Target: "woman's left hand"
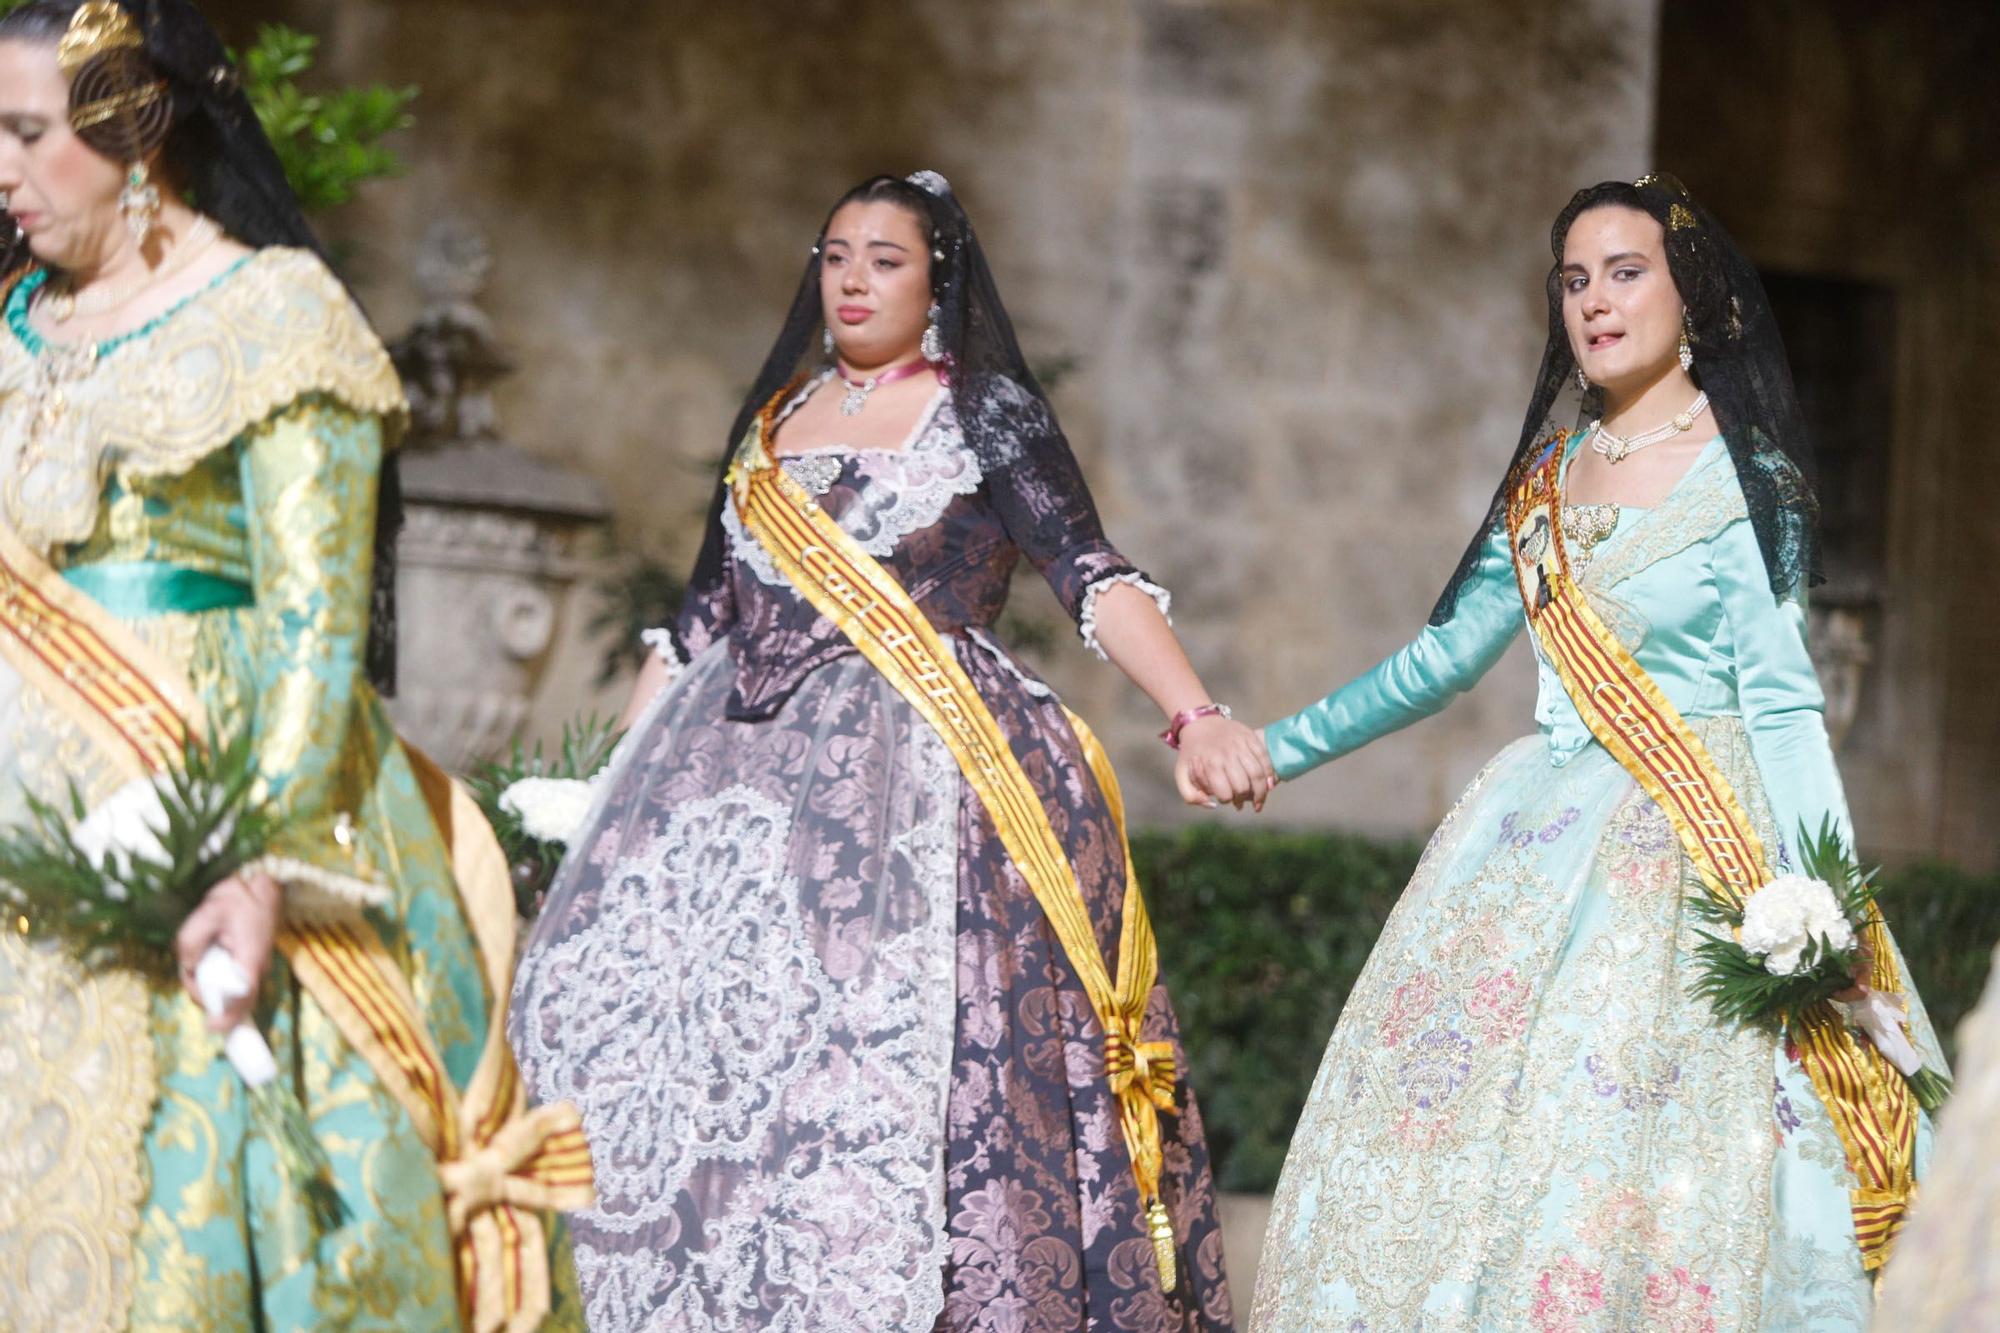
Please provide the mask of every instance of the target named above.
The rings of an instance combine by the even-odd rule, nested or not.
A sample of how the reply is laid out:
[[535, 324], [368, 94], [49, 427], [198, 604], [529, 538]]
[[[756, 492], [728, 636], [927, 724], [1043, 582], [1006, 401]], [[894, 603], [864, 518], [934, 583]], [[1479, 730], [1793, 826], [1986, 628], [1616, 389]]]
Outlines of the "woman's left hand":
[[251, 979], [250, 993], [230, 1001], [220, 1018], [211, 1019], [209, 1025], [216, 1032], [228, 1032], [250, 1016], [268, 966], [281, 914], [283, 894], [280, 885], [266, 873], [257, 871], [224, 879], [211, 888], [177, 933], [175, 951], [183, 985], [199, 1006], [203, 1003], [195, 983], [195, 968], [210, 947], [220, 945]]
[[1223, 716], [1206, 716], [1190, 722], [1182, 728], [1175, 776], [1182, 798], [1190, 805], [1213, 807], [1226, 800], [1239, 810], [1246, 800], [1259, 812], [1278, 782], [1260, 732]]

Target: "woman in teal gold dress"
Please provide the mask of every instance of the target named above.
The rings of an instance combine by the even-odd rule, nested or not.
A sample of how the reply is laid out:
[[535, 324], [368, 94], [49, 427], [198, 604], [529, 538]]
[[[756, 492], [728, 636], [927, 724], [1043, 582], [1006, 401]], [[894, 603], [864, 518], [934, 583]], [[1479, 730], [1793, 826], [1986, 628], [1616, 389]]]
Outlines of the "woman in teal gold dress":
[[[1929, 1128], [1899, 1076], [1830, 1008], [1824, 1048], [1868, 1071], [1869, 1105], [1830, 1112], [1818, 1084], [1820, 1041], [1723, 1024], [1694, 993], [1698, 863], [1726, 844], [1759, 869], [1751, 884], [1799, 866], [1800, 828], [1850, 830], [1805, 637], [1804, 594], [1815, 569], [1810, 452], [1778, 337], [1756, 273], [1677, 181], [1652, 177], [1580, 191], [1554, 225], [1548, 348], [1514, 468], [1425, 631], [1374, 670], [1264, 733], [1277, 772], [1287, 780], [1435, 712], [1481, 677], [1528, 622], [1539, 666], [1538, 734], [1507, 747], [1480, 773], [1435, 835], [1347, 1001], [1290, 1150], [1260, 1266], [1252, 1325], [1263, 1330], [1859, 1330], [1869, 1321], [1872, 1285], [1928, 1154]], [[1740, 812], [1755, 834], [1716, 840], [1678, 804], [1688, 791]], [[1866, 985], [1887, 993], [1902, 986], [1894, 944], [1882, 932]], [[1914, 990], [1907, 992], [1910, 1036], [1929, 1065], [1943, 1066]], [[1663, 782], [1649, 765], [1669, 740], [1686, 751]], [[1885, 1126], [1875, 1158], [1850, 1152], [1879, 1118]], [[1636, 719], [1653, 737], [1628, 748]]]
[[479, 874], [498, 853], [448, 781], [397, 743], [364, 669], [392, 647], [375, 579], [378, 481], [405, 412], [396, 376], [369, 326], [323, 262], [214, 32], [181, 0], [121, 4], [36, 0], [0, 21], [0, 183], [13, 235], [0, 332], [0, 821], [20, 823], [29, 791], [53, 799], [73, 783], [94, 803], [134, 775], [131, 741], [168, 714], [226, 737], [247, 728], [278, 830], [252, 867], [216, 886], [181, 934], [182, 966], [220, 943], [262, 984], [232, 1009], [262, 1026], [328, 1155], [347, 1220], [323, 1235], [247, 1120], [243, 1086], [190, 995], [126, 971], [81, 965], [15, 921], [0, 940], [0, 1327], [19, 1329], [526, 1328], [549, 1304], [548, 1228], [527, 1203], [580, 1203], [573, 1161], [567, 1196], [538, 1168], [566, 1125], [559, 1111], [526, 1118], [499, 1025], [514, 925], [504, 879]]

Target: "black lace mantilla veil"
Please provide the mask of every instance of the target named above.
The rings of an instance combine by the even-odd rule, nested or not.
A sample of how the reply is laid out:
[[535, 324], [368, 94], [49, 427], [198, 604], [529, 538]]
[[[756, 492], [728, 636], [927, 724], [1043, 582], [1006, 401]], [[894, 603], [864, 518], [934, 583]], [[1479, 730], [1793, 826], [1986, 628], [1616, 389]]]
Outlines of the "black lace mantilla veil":
[[1442, 625], [1452, 619], [1460, 590], [1472, 575], [1488, 537], [1504, 520], [1506, 498], [1520, 469], [1540, 453], [1538, 445], [1559, 431], [1577, 429], [1602, 414], [1601, 389], [1579, 395], [1574, 381], [1576, 368], [1562, 321], [1561, 258], [1567, 231], [1580, 212], [1608, 204], [1638, 209], [1657, 219], [1665, 230], [1668, 265], [1688, 312], [1694, 361], [1691, 376], [1706, 395], [1730, 452], [1776, 597], [1786, 598], [1822, 581], [1819, 560], [1813, 447], [1800, 409], [1781, 338], [1757, 271], [1712, 216], [1670, 175], [1656, 174], [1631, 182], [1605, 182], [1578, 191], [1557, 217], [1550, 236], [1555, 262], [1547, 278], [1550, 331], [1514, 457], [1483, 523], [1431, 613], [1430, 625]]
[[[125, 162], [161, 150], [168, 175], [183, 185], [193, 205], [219, 223], [227, 235], [250, 247], [283, 246], [305, 249], [327, 261], [328, 254], [307, 221], [218, 34], [188, 0], [118, 0], [143, 35], [144, 49], [108, 51], [83, 67], [72, 79], [72, 112], [84, 97], [119, 99], [131, 112], [108, 116], [76, 131], [92, 148], [114, 161]], [[380, 477], [367, 660], [368, 676], [382, 694], [393, 693], [396, 663], [395, 598], [395, 545], [403, 517], [396, 453], [384, 455]], [[60, 40], [81, 5], [74, 0], [33, 0], [0, 19], [0, 34], [53, 44]], [[31, 258], [17, 234], [8, 244], [0, 269], [8, 275]]]
[[[933, 292], [945, 356], [940, 365], [961, 430], [986, 479], [997, 488], [1030, 483], [1042, 494], [1059, 500], [1037, 519], [1054, 527], [1097, 526], [1090, 493], [1053, 410], [1026, 363], [975, 232], [947, 179], [928, 169], [906, 177], [876, 176], [850, 189], [823, 220], [782, 329], [731, 427], [690, 588], [708, 587], [725, 575], [726, 545], [720, 518], [728, 494], [720, 476], [761, 409], [818, 365], [823, 313], [819, 288], [821, 251], [827, 224], [842, 205], [858, 198], [900, 203], [930, 223]], [[689, 648], [676, 640], [675, 647], [686, 660]]]

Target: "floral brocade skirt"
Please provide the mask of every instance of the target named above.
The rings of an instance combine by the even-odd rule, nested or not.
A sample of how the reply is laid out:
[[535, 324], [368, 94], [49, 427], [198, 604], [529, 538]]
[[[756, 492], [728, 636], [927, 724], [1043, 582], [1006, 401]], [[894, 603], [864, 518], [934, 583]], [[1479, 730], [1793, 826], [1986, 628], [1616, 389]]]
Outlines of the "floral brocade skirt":
[[[1776, 1037], [1718, 1024], [1690, 989], [1698, 928], [1684, 901], [1701, 888], [1663, 812], [1594, 744], [1560, 767], [1537, 736], [1510, 745], [1480, 774], [1438, 830], [1347, 1001], [1290, 1148], [1260, 1268], [1251, 1327], [1271, 1333], [1313, 1330], [1785, 1330], [1861, 1330], [1870, 1319], [1871, 1284], [1856, 1251], [1844, 1150], [1804, 1071]], [[1740, 720], [1714, 717], [1694, 722], [1770, 846], [1778, 846]], [[1936, 1062], [1935, 1037], [1913, 992], [1911, 1027], [1919, 1049]], [[1930, 1126], [1919, 1123], [1919, 1169], [1928, 1153]]]
[[[818, 1330], [1193, 1333], [1231, 1326], [1200, 1113], [1184, 1087], [1165, 1127], [1163, 1189], [1180, 1244], [1178, 1290], [1163, 1292], [1104, 1072], [1102, 1030], [1043, 916], [939, 737], [865, 659], [847, 655], [816, 668], [768, 719], [728, 718], [734, 665], [717, 645], [659, 693], [622, 743], [530, 938], [517, 975], [510, 1036], [535, 1099], [575, 1101], [593, 1146], [598, 1204], [571, 1217], [578, 1275], [592, 1330], [703, 1333]], [[1057, 704], [1000, 658], [958, 642], [962, 661], [1036, 784], [1076, 867], [1102, 943], [1116, 934], [1125, 875], [1115, 827]], [[1178, 1042], [1164, 989], [1154, 990], [1145, 1037]]]

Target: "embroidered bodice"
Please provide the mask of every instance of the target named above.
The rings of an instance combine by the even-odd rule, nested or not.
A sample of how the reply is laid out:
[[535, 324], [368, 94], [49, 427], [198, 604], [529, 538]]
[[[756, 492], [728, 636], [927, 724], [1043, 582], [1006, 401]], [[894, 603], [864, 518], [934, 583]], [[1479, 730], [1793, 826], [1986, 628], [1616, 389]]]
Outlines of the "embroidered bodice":
[[[1824, 697], [1806, 648], [1806, 609], [1800, 599], [1775, 600], [1728, 450], [1717, 438], [1658, 507], [1578, 517], [1576, 505], [1565, 510], [1571, 567], [1593, 608], [1685, 717], [1741, 716], [1782, 836], [1792, 843], [1802, 821], [1815, 832], [1827, 814], [1851, 841], [1845, 799], [1823, 725]], [[1504, 525], [1492, 533], [1451, 621], [1432, 627], [1357, 680], [1265, 730], [1279, 775], [1290, 778], [1438, 711], [1483, 676], [1526, 625]], [[1538, 645], [1537, 719], [1553, 764], [1562, 765], [1595, 741]], [[1573, 460], [1582, 436], [1567, 444], [1566, 460]]]
[[30, 546], [43, 552], [88, 538], [97, 525], [99, 504], [114, 473], [131, 480], [179, 475], [253, 425], [312, 393], [329, 394], [395, 428], [404, 414], [400, 383], [372, 330], [334, 276], [308, 251], [273, 246], [255, 252], [140, 331], [102, 344], [44, 345], [25, 322], [27, 304], [41, 274], [31, 271], [9, 290], [6, 303], [8, 330], [0, 332], [0, 512]]
[[[1096, 597], [1114, 582], [1135, 583], [1167, 611], [1168, 595], [1133, 567], [1106, 539], [1089, 494], [1064, 473], [1010, 461], [989, 476], [965, 441], [947, 390], [939, 389], [900, 449], [830, 447], [781, 457], [780, 464], [907, 589], [936, 629], [999, 653], [988, 631], [1004, 609], [1013, 572], [1024, 554], [1039, 568], [1092, 647]], [[670, 637], [651, 640], [679, 664], [724, 639], [737, 667], [732, 717], [767, 717], [815, 668], [854, 651], [849, 641], [794, 592], [727, 503], [720, 516], [727, 557], [723, 576], [710, 586], [691, 588]], [[1003, 653], [1002, 659], [1029, 688], [1044, 688]], [[788, 413], [825, 379], [813, 380], [786, 405]]]
[[157, 625], [177, 614], [192, 645], [185, 668], [224, 735], [248, 721], [277, 826], [266, 848], [296, 904], [315, 887], [344, 900], [362, 897], [387, 877], [386, 831], [355, 818], [372, 805], [373, 760], [365, 760], [374, 702], [362, 669], [369, 624], [376, 488], [381, 461], [405, 418], [400, 382], [383, 348], [336, 278], [306, 250], [258, 249], [142, 330], [108, 342], [71, 347], [43, 344], [24, 319], [37, 272], [8, 289], [0, 337], [0, 516], [73, 584], [119, 618]]

